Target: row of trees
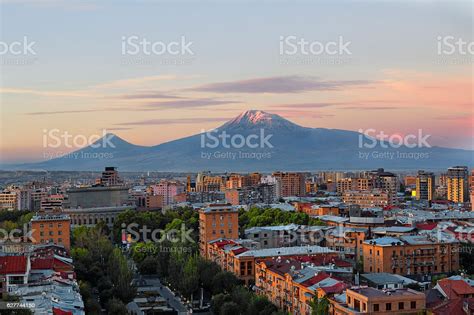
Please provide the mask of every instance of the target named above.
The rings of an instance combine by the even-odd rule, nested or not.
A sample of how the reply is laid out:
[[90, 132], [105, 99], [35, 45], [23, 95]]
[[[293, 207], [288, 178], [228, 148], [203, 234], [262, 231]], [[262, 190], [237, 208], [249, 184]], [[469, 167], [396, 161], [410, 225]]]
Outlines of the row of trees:
[[253, 207], [246, 211], [241, 209], [239, 213], [239, 225], [242, 230], [252, 227], [267, 226], [284, 225], [292, 223], [302, 225], [323, 225], [325, 224], [318, 219], [311, 218], [308, 214], [301, 212], [289, 211], [273, 208], [263, 208]]
[[[99, 224], [94, 227], [87, 227], [83, 226], [75, 228], [72, 235], [72, 241], [73, 247], [71, 251], [71, 255], [74, 260], [75, 269], [79, 282], [82, 296], [85, 303], [87, 314], [100, 314], [102, 306], [107, 308], [110, 314], [126, 314], [126, 310], [125, 305], [134, 299], [137, 290], [130, 284], [133, 278], [133, 273], [125, 257], [120, 249], [113, 246], [102, 224]], [[100, 304], [96, 301], [98, 296]]]

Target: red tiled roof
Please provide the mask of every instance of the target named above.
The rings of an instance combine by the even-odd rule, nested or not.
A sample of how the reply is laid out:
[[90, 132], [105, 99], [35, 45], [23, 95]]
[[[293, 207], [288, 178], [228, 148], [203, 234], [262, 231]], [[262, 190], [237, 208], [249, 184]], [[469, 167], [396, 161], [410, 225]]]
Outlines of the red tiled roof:
[[474, 288], [472, 287], [463, 280], [462, 280], [441, 279], [443, 280], [438, 281], [438, 284], [448, 297], [450, 299], [461, 297], [464, 295], [474, 294]]
[[329, 287], [322, 287], [321, 289], [327, 294], [341, 293], [343, 291], [347, 288], [347, 285], [343, 282], [339, 282]]
[[229, 244], [235, 244], [235, 242], [231, 240], [222, 240], [220, 241], [216, 241], [214, 244], [218, 247], [220, 248]]
[[433, 307], [431, 312], [435, 315], [449, 315], [466, 314], [464, 310], [463, 311], [464, 302], [468, 302], [466, 303], [470, 304], [472, 303], [472, 298], [469, 299], [465, 298], [467, 299], [455, 298], [457, 299], [450, 300], [438, 306]]
[[432, 230], [437, 227], [438, 223], [434, 222], [436, 223], [427, 223], [417, 224], [416, 227], [417, 229], [424, 230]]
[[48, 269], [54, 270], [57, 271], [57, 269], [61, 268], [62, 269], [67, 268], [69, 267], [72, 271], [72, 266], [58, 259], [54, 258], [35, 258], [37, 259], [32, 259], [31, 264], [31, 269], [35, 270]]
[[319, 273], [313, 277], [301, 283], [303, 286], [308, 287], [318, 283], [327, 278], [331, 276], [325, 273]]
[[62, 310], [59, 308], [53, 307], [53, 314], [56, 315], [73, 315], [73, 312], [71, 311], [66, 311]]
[[7, 256], [3, 257], [0, 257], [0, 274], [6, 275], [7, 274], [22, 274], [26, 273], [27, 265], [27, 258], [24, 256]]
[[242, 254], [241, 253], [248, 251], [248, 249], [244, 247], [239, 248], [231, 251], [235, 254], [234, 255]]

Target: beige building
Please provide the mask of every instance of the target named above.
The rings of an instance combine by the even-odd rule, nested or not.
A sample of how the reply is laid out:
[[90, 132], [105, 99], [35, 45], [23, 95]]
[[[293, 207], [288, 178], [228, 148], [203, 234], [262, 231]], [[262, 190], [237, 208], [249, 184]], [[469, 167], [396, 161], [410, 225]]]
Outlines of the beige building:
[[402, 289], [380, 290], [369, 287], [357, 287], [346, 290], [346, 300], [342, 302], [335, 299], [330, 299], [330, 303], [329, 314], [336, 315], [375, 314], [419, 314], [423, 313], [426, 307], [426, 298], [424, 293], [409, 289]]

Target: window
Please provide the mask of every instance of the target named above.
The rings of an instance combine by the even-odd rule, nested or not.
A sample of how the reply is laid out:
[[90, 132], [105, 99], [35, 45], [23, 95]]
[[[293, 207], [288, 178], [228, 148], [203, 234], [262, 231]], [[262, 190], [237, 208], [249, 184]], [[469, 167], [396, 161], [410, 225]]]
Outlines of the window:
[[53, 231], [49, 231], [49, 236], [53, 236], [54, 234], [54, 232]]
[[416, 309], [416, 301], [411, 301], [411, 309]]
[[44, 228], [44, 224], [40, 224], [40, 228]]
[[42, 230], [40, 233], [40, 236], [44, 236], [44, 232]]
[[377, 256], [380, 256], [380, 252], [381, 251], [377, 250]]
[[58, 223], [58, 226], [59, 228], [62, 227], [62, 223]]
[[372, 249], [370, 249], [369, 252], [369, 254], [372, 254]]
[[398, 304], [398, 308], [399, 310], [403, 310], [404, 308], [404, 302], [399, 302]]
[[379, 311], [379, 304], [374, 304], [373, 307], [373, 311]]
[[386, 303], [386, 310], [391, 310], [392, 308], [392, 307], [391, 303]]
[[62, 231], [60, 231], [62, 230], [58, 231], [58, 235], [62, 235]]
[[62, 243], [62, 238], [58, 238], [58, 243]]

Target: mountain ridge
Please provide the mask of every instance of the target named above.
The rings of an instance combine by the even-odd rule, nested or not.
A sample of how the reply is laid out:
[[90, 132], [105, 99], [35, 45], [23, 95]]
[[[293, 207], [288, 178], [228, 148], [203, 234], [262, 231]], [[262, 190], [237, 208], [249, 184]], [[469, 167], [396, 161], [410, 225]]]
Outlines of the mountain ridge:
[[[182, 138], [151, 146], [142, 146], [133, 144], [113, 133], [109, 133], [93, 144], [103, 142], [106, 136], [112, 145], [95, 148], [92, 145], [78, 150], [67, 156], [40, 162], [16, 165], [9, 168], [18, 169], [70, 170], [100, 170], [107, 166], [116, 166], [125, 171], [199, 171], [204, 169], [214, 171], [272, 171], [276, 169], [300, 171], [315, 169], [362, 169], [378, 167], [415, 169], [444, 168], [454, 165], [472, 165], [473, 151], [440, 147], [398, 148], [384, 148], [381, 141], [375, 140], [376, 145], [369, 149], [360, 147], [361, 133], [342, 129], [313, 128], [300, 126], [278, 115], [259, 110], [248, 110], [211, 131]], [[240, 146], [244, 140], [246, 145]]]

